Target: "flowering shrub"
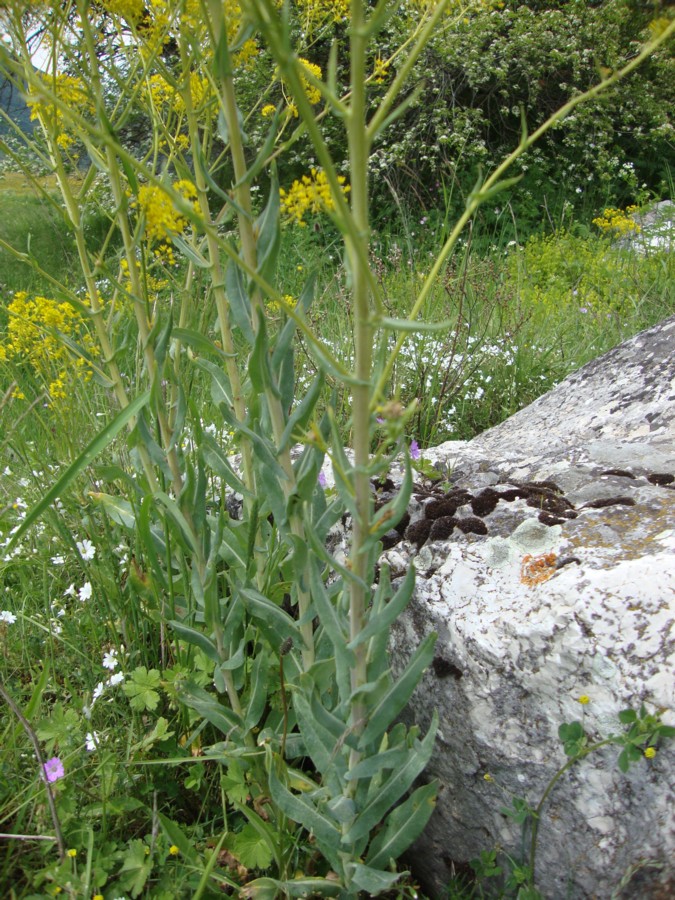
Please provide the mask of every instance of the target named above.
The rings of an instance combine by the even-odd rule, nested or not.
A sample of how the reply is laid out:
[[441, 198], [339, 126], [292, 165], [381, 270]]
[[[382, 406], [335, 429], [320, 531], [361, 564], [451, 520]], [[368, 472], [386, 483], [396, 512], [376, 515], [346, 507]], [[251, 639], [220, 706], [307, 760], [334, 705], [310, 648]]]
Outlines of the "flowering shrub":
[[[84, 317], [72, 304], [41, 296], [31, 297], [24, 291], [16, 293], [7, 308], [8, 320], [6, 336], [0, 344], [0, 360], [8, 360], [20, 365], [26, 365], [44, 386], [47, 392], [49, 405], [63, 404], [70, 396], [73, 384], [78, 381], [85, 383], [90, 380], [93, 372], [86, 356], [95, 353], [96, 343], [89, 331]], [[64, 337], [80, 344], [83, 355], [78, 355], [74, 352], [72, 343], [64, 343]], [[23, 399], [24, 393], [17, 387], [14, 395]]]
[[[175, 261], [170, 239], [172, 235], [180, 234], [187, 227], [188, 221], [184, 214], [178, 211], [172, 199], [162, 187], [155, 185], [145, 185], [140, 187], [137, 200], [132, 201], [131, 206], [138, 209], [143, 217], [144, 225], [144, 236], [149, 246], [153, 247], [156, 255], [170, 262]], [[173, 190], [188, 201], [194, 201], [197, 196], [196, 188], [191, 181], [184, 179], [173, 183]]]
[[[303, 175], [301, 179], [295, 180], [288, 190], [280, 189], [281, 205], [282, 211], [297, 224], [304, 227], [307, 223], [305, 218], [308, 213], [314, 215], [324, 212], [329, 212], [335, 207], [326, 175], [323, 171], [312, 169], [310, 175]], [[350, 186], [345, 184], [346, 180], [345, 176], [338, 176], [338, 183], [343, 186], [343, 191], [345, 195], [349, 192]]]
[[593, 219], [593, 224], [597, 226], [601, 232], [615, 236], [624, 236], [631, 233], [640, 233], [641, 227], [630, 215], [639, 209], [636, 205], [625, 207], [625, 210], [611, 208], [607, 208], [603, 211], [602, 215]]

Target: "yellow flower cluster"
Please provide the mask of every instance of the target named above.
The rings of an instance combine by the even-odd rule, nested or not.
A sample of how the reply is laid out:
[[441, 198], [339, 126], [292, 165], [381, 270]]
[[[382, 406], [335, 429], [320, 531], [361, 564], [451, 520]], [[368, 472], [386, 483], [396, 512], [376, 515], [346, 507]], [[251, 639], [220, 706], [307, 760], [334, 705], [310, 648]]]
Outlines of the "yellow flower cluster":
[[306, 29], [309, 32], [328, 22], [338, 23], [348, 20], [350, 9], [350, 0], [296, 0], [296, 7]]
[[[93, 114], [95, 109], [84, 83], [80, 78], [59, 73], [55, 77], [44, 74], [40, 76], [46, 93], [56, 98], [63, 107], [76, 110], [81, 114]], [[27, 99], [27, 104], [31, 109], [30, 120], [39, 120], [48, 131], [55, 133], [57, 144], [66, 151], [76, 142], [73, 135], [69, 132], [69, 128], [61, 108], [49, 98], [37, 93], [31, 93]]]
[[639, 209], [636, 205], [628, 206], [625, 210], [611, 208], [607, 208], [603, 211], [602, 215], [592, 220], [593, 224], [597, 226], [602, 232], [616, 236], [623, 236], [630, 233], [640, 233], [641, 227], [630, 215]]
[[[87, 361], [81, 356], [74, 357], [60, 337], [65, 336], [78, 342], [88, 354], [94, 352], [95, 342], [87, 330], [85, 317], [70, 304], [41, 296], [29, 297], [26, 292], [16, 292], [7, 309], [9, 315], [6, 339], [0, 346], [0, 360], [25, 364], [46, 384], [52, 406], [59, 400], [67, 399], [67, 389], [74, 378], [89, 381], [92, 374]], [[22, 392], [16, 391], [15, 397], [23, 397]]]
[[104, 0], [104, 5], [107, 11], [112, 14], [120, 17], [133, 24], [137, 23], [144, 16], [145, 10], [145, 0]]
[[[179, 117], [185, 115], [185, 103], [182, 94], [160, 74], [154, 74], [148, 80], [145, 91], [146, 96], [156, 111], [166, 116], [173, 112]], [[189, 89], [193, 107], [203, 115], [203, 108], [214, 96], [211, 83], [207, 77], [192, 71], [189, 76]]]
[[[317, 104], [321, 98], [321, 91], [316, 87], [301, 73], [301, 82], [306, 95], [310, 103], [313, 105]], [[312, 63], [300, 57], [299, 61], [304, 69], [317, 79], [321, 79], [322, 75], [321, 68], [317, 65]]]
[[[145, 237], [149, 244], [164, 242], [173, 234], [180, 234], [187, 225], [187, 218], [176, 209], [170, 196], [162, 187], [153, 185], [144, 185], [139, 189], [137, 201], [132, 202], [131, 206], [139, 209], [145, 218]], [[194, 200], [197, 196], [196, 188], [190, 180], [181, 180], [173, 183], [173, 189], [187, 200]]]
[[[280, 312], [282, 308], [281, 302], [277, 300], [266, 300], [266, 307], [268, 311], [274, 314]], [[284, 302], [289, 306], [294, 308], [299, 301], [291, 295], [286, 294], [283, 297]]]
[[373, 78], [374, 83], [379, 84], [383, 83], [389, 72], [389, 64], [378, 56], [374, 61]]
[[[283, 212], [301, 226], [306, 226], [305, 217], [307, 213], [315, 214], [332, 210], [334, 206], [327, 177], [325, 172], [313, 168], [309, 176], [305, 175], [300, 179], [293, 182], [289, 190], [280, 189], [281, 207]], [[338, 179], [345, 196], [351, 188], [345, 184], [345, 176], [339, 176]]]
[[[145, 276], [145, 288], [147, 292], [155, 294], [168, 286], [170, 282], [165, 278], [159, 278], [146, 271]], [[123, 288], [128, 294], [133, 295], [134, 291], [134, 286], [131, 279], [129, 264], [125, 257], [120, 262], [120, 279]], [[173, 248], [169, 245], [162, 244], [155, 253], [158, 263], [165, 262], [172, 264], [176, 261], [173, 252]], [[135, 259], [135, 268], [139, 281], [142, 277], [141, 265], [139, 261]]]
[[[224, 0], [224, 8], [228, 42], [229, 46], [234, 44], [242, 26], [243, 22], [242, 11], [238, 0]], [[259, 48], [257, 42], [252, 38], [248, 38], [244, 43], [237, 53], [234, 54], [233, 61], [235, 68], [245, 68], [249, 67], [252, 61], [259, 54]]]

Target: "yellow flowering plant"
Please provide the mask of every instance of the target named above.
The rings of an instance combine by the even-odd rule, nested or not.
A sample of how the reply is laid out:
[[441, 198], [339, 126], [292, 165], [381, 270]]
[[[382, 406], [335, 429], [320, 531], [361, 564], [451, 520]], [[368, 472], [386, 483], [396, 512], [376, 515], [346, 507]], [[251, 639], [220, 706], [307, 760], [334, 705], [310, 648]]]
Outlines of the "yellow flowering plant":
[[[75, 1], [36, 9], [51, 40], [58, 74], [45, 78], [33, 68], [23, 13], [10, 7], [6, 24], [14, 53], [2, 52], [2, 70], [34, 103], [76, 249], [95, 350], [111, 403], [109, 423], [23, 520], [12, 540], [18, 539], [97, 454], [126, 429], [132, 470], [116, 481], [115, 493], [98, 490], [90, 496], [102, 516], [129, 533], [139, 607], [159, 629], [159, 658], [177, 660], [170, 694], [202, 741], [204, 765], [220, 769], [224, 816], [238, 816], [238, 830], [216, 822], [229, 854], [269, 873], [246, 884], [247, 897], [377, 895], [390, 891], [401, 877], [392, 864], [424, 829], [435, 804], [435, 783], [414, 787], [433, 751], [437, 721], [409, 728], [397, 720], [434, 653], [435, 635], [428, 635], [395, 678], [387, 658], [390, 628], [413, 594], [414, 569], [395, 586], [385, 565], [375, 578], [382, 537], [403, 517], [414, 481], [403, 430], [412, 412], [389, 401], [389, 380], [403, 342], [423, 324], [425, 305], [461, 234], [481, 204], [515, 183], [507, 168], [568, 114], [630, 73], [675, 31], [670, 25], [618, 69], [553, 114], [475, 185], [402, 320], [389, 317], [372, 261], [369, 162], [375, 146], [416, 95], [407, 92], [409, 76], [437, 28], [463, 27], [473, 3], [419, 4], [409, 35], [385, 61], [379, 57], [378, 36], [392, 9], [384, 2], [289, 4], [268, 0], [151, 0], [145, 3]], [[329, 212], [342, 240], [354, 326], [354, 360], [346, 365], [312, 328], [308, 314], [317, 284], [312, 273], [299, 293], [280, 282], [278, 270], [282, 217], [303, 225], [308, 215]], [[310, 14], [313, 21], [350, 19], [346, 41], [336, 48], [349, 81], [347, 90], [337, 89], [336, 58], [320, 69], [301, 23]], [[81, 209], [96, 172], [106, 177], [111, 198], [109, 239], [95, 256], [86, 244]], [[208, 859], [165, 820], [166, 841], [209, 879], [229, 884], [218, 852]], [[160, 670], [139, 665], [129, 683], [134, 709], [152, 713], [159, 703]], [[325, 382], [338, 381], [351, 393], [351, 453], [346, 453]], [[404, 475], [397, 496], [375, 510], [370, 486], [403, 454]], [[316, 167], [280, 191], [285, 153], [301, 139]], [[235, 435], [227, 444], [204, 428], [193, 385], [196, 378], [207, 378], [220, 434]], [[91, 170], [77, 186], [68, 176], [63, 134], [73, 135], [85, 148]], [[120, 291], [131, 301], [136, 379], [123, 378], [120, 362], [129, 343], [130, 321], [114, 314]], [[322, 124], [329, 115], [343, 126], [349, 184], [334, 158]], [[326, 547], [331, 527], [346, 516], [351, 520], [347, 560], [336, 559]], [[268, 109], [275, 89], [297, 114], [297, 128], [283, 144], [278, 138], [290, 119]], [[294, 356], [299, 337], [317, 367], [309, 385], [297, 378]], [[84, 92], [79, 102], [66, 102], [63, 91], [77, 89], [60, 75], [76, 69]], [[260, 65], [269, 92], [243, 102]], [[123, 136], [130, 120], [143, 123], [144, 139], [134, 144]], [[109, 32], [110, 57], [100, 53], [103, 16]], [[248, 134], [251, 119], [267, 129], [257, 143]], [[331, 466], [336, 488], [323, 489], [323, 465]], [[376, 419], [383, 408], [390, 414], [382, 440]], [[104, 280], [113, 296], [102, 299], [98, 285]], [[156, 281], [160, 264], [169, 286]]]

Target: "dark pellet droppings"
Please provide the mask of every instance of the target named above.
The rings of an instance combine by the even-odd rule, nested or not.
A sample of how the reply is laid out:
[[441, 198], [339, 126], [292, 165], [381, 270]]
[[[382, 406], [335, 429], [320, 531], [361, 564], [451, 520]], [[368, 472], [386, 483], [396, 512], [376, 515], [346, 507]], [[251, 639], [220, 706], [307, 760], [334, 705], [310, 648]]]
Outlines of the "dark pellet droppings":
[[629, 497], [618, 497], [614, 498], [603, 498], [591, 501], [583, 505], [581, 508], [594, 509], [600, 509], [615, 505], [634, 506], [636, 505], [634, 499]]
[[485, 523], [477, 517], [470, 516], [457, 520], [456, 526], [464, 533], [472, 533], [482, 535], [488, 535], [488, 529]]
[[673, 474], [665, 473], [652, 473], [647, 476], [648, 481], [654, 485], [663, 486], [670, 485], [675, 481], [675, 477]]
[[426, 541], [429, 535], [432, 525], [432, 521], [428, 519], [420, 519], [407, 526], [405, 533], [405, 539], [417, 545], [418, 551]]
[[541, 512], [538, 517], [538, 520], [543, 524], [550, 527], [562, 524], [567, 520], [564, 518], [557, 517], [547, 512]]
[[452, 534], [454, 527], [458, 524], [458, 520], [452, 516], [444, 516], [433, 521], [429, 535], [429, 540], [445, 540]]
[[481, 517], [488, 515], [495, 509], [500, 498], [499, 492], [491, 488], [486, 488], [471, 499], [471, 507], [474, 515]]
[[424, 513], [426, 518], [434, 520], [442, 517], [453, 516], [456, 511], [458, 504], [451, 500], [444, 498], [431, 501], [424, 506]]

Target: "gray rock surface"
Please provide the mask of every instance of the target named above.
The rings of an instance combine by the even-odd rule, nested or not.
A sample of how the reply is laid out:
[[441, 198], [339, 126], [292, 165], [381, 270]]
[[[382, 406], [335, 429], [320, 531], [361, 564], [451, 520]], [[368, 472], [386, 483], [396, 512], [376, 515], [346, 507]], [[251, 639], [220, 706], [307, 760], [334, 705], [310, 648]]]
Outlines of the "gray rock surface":
[[639, 230], [623, 237], [616, 243], [620, 246], [633, 249], [641, 253], [647, 253], [651, 251], [664, 251], [671, 252], [675, 246], [675, 203], [669, 200], [665, 200], [655, 203], [648, 211], [634, 213], [631, 217], [635, 223], [639, 226]]
[[[398, 667], [429, 630], [439, 634], [434, 661], [407, 712], [425, 726], [436, 708], [441, 719], [437, 746], [425, 777], [438, 777], [441, 786], [436, 811], [411, 857], [427, 890], [440, 898], [453, 870], [497, 844], [518, 856], [520, 828], [499, 812], [517, 794], [535, 806], [551, 777], [566, 760], [557, 734], [560, 723], [583, 719], [591, 740], [619, 731], [618, 711], [645, 703], [649, 710], [662, 710], [664, 722], [675, 725], [675, 316], [595, 360], [508, 421], [469, 442], [450, 442], [424, 454], [444, 475], [444, 485], [419, 485], [404, 532], [393, 533], [383, 558], [398, 576], [415, 560], [419, 578], [412, 604], [394, 632], [393, 648]], [[542, 813], [536, 871], [538, 887], [547, 900], [675, 896], [675, 742], [670, 742], [623, 774], [616, 768], [617, 747], [604, 748], [575, 766], [558, 782]], [[578, 703], [582, 694], [591, 698], [587, 707]]]

